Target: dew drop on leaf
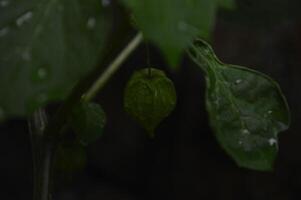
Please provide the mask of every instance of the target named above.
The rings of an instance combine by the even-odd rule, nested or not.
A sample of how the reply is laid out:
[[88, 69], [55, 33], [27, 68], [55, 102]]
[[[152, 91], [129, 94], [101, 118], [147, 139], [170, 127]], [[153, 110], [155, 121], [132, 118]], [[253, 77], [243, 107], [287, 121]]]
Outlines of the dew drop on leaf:
[[45, 79], [48, 75], [48, 73], [46, 69], [44, 68], [39, 68], [38, 71], [38, 77], [41, 79]]
[[235, 82], [235, 84], [239, 84], [243, 81], [241, 79], [237, 79]]
[[6, 28], [2, 28], [0, 31], [0, 37], [2, 37], [8, 34], [9, 30], [9, 28], [5, 27]]
[[268, 141], [270, 145], [270, 146], [277, 145], [277, 140], [273, 138], [270, 138]]
[[250, 134], [249, 130], [247, 129], [243, 129], [242, 132], [244, 134]]
[[16, 21], [17, 26], [19, 26], [19, 27], [23, 25], [24, 23], [28, 21], [32, 18], [33, 14], [30, 10], [29, 12], [27, 12], [18, 18]]
[[184, 32], [187, 31], [188, 27], [187, 23], [186, 23], [183, 21], [179, 21], [178, 24], [178, 28], [179, 30]]
[[29, 49], [25, 49], [22, 53], [21, 56], [23, 60], [27, 61], [31, 61], [32, 56], [31, 55], [31, 51]]
[[90, 17], [87, 22], [87, 28], [91, 30], [95, 28], [96, 23], [96, 19], [94, 17]]
[[4, 7], [8, 6], [10, 2], [7, 0], [1, 0], [0, 3], [0, 7]]
[[34, 68], [33, 72], [32, 73], [31, 79], [33, 83], [37, 83], [48, 80], [50, 75], [50, 72], [48, 67], [42, 66], [38, 68]]
[[109, 0], [101, 0], [103, 8], [104, 7], [106, 7], [110, 5], [111, 3], [111, 1]]

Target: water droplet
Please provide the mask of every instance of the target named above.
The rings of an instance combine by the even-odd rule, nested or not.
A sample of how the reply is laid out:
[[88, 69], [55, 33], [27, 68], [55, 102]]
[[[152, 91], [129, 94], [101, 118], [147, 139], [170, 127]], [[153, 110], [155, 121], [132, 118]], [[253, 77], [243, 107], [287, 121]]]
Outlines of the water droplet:
[[237, 79], [235, 82], [235, 84], [239, 84], [243, 81], [241, 79]]
[[44, 81], [48, 79], [50, 75], [49, 70], [49, 68], [42, 66], [44, 67], [34, 68], [34, 70], [32, 74], [31, 79], [34, 83], [38, 83], [42, 81]]
[[187, 23], [186, 23], [183, 21], [179, 21], [178, 24], [178, 28], [179, 30], [184, 32], [187, 31], [188, 27]]
[[33, 13], [29, 11], [30, 12], [27, 12], [18, 18], [16, 21], [17, 26], [19, 26], [19, 27], [23, 25], [23, 24], [31, 19], [33, 15]]
[[111, 3], [111, 1], [109, 0], [101, 0], [103, 8], [104, 7], [108, 7]]
[[94, 28], [96, 24], [96, 19], [94, 17], [90, 17], [87, 22], [87, 28], [90, 29], [94, 29]]
[[26, 61], [30, 61], [32, 57], [31, 54], [31, 52], [28, 48], [24, 50], [21, 55], [22, 59]]
[[270, 146], [277, 145], [277, 140], [273, 138], [270, 138], [268, 141], [268, 142]]
[[1, 7], [5, 7], [9, 5], [11, 3], [7, 0], [2, 0], [1, 2], [0, 0], [0, 5]]
[[0, 37], [2, 37], [6, 35], [7, 35], [8, 31], [9, 33], [9, 28], [7, 27], [3, 28], [0, 30]]
[[38, 71], [38, 77], [41, 79], [45, 79], [47, 77], [48, 73], [46, 69], [44, 68], [39, 68]]
[[250, 134], [250, 131], [247, 129], [243, 129], [242, 132], [242, 134]]

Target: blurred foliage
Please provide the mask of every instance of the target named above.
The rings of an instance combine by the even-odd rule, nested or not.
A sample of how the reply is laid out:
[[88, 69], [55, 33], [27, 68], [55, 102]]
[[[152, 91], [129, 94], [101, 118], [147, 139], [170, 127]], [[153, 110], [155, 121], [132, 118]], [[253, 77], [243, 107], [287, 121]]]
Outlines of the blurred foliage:
[[80, 102], [77, 106], [73, 109], [70, 121], [70, 125], [76, 133], [77, 137], [81, 144], [86, 145], [95, 141], [100, 137], [101, 137], [104, 131], [104, 127], [106, 122], [106, 117], [105, 113], [100, 105], [95, 103]]
[[225, 8], [232, 8], [234, 3], [230, 0], [221, 0], [217, 1], [213, 0], [191, 0], [187, 1], [179, 0], [143, 0], [145, 1], [137, 0], [121, 0], [132, 10], [139, 28], [143, 32], [145, 37], [159, 46], [163, 52], [169, 63], [172, 67], [177, 67], [184, 49], [188, 46], [191, 40], [198, 36], [208, 40], [215, 23], [215, 16], [218, 6], [220, 5]]

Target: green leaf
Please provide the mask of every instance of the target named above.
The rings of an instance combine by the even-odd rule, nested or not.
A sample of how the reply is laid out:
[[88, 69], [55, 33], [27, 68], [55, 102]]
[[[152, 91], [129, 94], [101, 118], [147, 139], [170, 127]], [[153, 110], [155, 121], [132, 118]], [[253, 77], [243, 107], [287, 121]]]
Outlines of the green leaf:
[[215, 19], [215, 13], [217, 4], [217, 0], [142, 0], [122, 0], [126, 6], [132, 10], [139, 28], [143, 31], [144, 36], [159, 46], [165, 55], [171, 66], [176, 67], [179, 62], [182, 51], [190, 44], [191, 40], [198, 36], [204, 38], [208, 38], [212, 30]]
[[86, 154], [85, 150], [80, 144], [76, 143], [69, 143], [67, 144], [60, 144], [55, 154], [54, 161], [55, 169], [61, 172], [68, 172], [72, 173], [81, 170], [85, 167], [86, 163]]
[[189, 51], [191, 58], [206, 72], [207, 92], [206, 101], [211, 125], [220, 144], [225, 150], [236, 162], [240, 166], [257, 170], [271, 170], [278, 150], [278, 133], [287, 129], [290, 123], [290, 117], [288, 105], [277, 83], [267, 76], [259, 72], [243, 67], [225, 64], [218, 60], [210, 46], [200, 39]]
[[0, 109], [6, 117], [24, 116], [51, 101], [63, 100], [70, 92], [77, 81], [93, 69], [97, 64], [104, 49], [104, 45], [111, 27], [110, 22], [111, 18], [102, 6], [99, 0], [66, 0], [62, 1], [56, 0], [30, 0], [18, 1], [8, 0], [1, 4], [0, 9], [0, 93]]
[[176, 92], [173, 84], [171, 80], [167, 78], [164, 72], [160, 70], [152, 68], [137, 71], [134, 73], [127, 84], [125, 91], [124, 98], [124, 106], [126, 111], [144, 127], [151, 137], [154, 137], [154, 131], [161, 121], [168, 116], [175, 107], [176, 103]]
[[82, 102], [79, 104], [73, 109], [70, 122], [71, 127], [73, 128], [80, 142], [84, 145], [86, 145], [95, 141], [101, 136], [102, 136], [104, 131], [103, 131], [106, 121], [106, 117], [105, 113], [100, 105], [93, 103]]

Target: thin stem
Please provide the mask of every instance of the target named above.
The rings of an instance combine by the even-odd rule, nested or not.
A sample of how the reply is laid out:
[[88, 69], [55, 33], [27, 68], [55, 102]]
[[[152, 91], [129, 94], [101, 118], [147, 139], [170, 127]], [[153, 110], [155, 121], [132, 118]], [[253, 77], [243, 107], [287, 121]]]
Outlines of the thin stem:
[[50, 179], [51, 165], [53, 148], [51, 144], [47, 144], [44, 151], [44, 155], [42, 163], [41, 176], [41, 185], [40, 200], [50, 200], [50, 189], [49, 191], [50, 185]]
[[50, 172], [52, 156], [52, 151], [53, 147], [51, 141], [47, 141], [47, 139], [44, 132], [47, 124], [47, 118], [44, 109], [40, 109], [34, 113], [32, 118], [28, 121], [30, 134], [31, 138], [33, 159], [33, 163], [34, 185], [34, 195], [33, 193], [34, 200], [49, 200], [50, 193], [49, 189], [50, 181]]
[[[28, 120], [31, 138], [34, 170], [34, 200], [50, 200], [51, 196], [50, 192], [51, 174], [51, 169], [53, 153], [55, 149], [55, 144], [54, 142], [57, 136], [55, 133], [59, 133], [64, 125], [66, 121], [66, 113], [71, 110], [75, 103], [73, 98], [79, 97], [82, 93], [81, 89], [72, 94], [48, 125], [45, 113], [43, 109], [41, 109], [34, 113], [32, 118]], [[107, 68], [84, 95], [84, 100], [89, 101], [94, 98], [97, 93], [120, 67], [122, 64], [129, 56], [139, 45], [142, 41], [143, 37], [142, 33], [138, 33]]]
[[57, 112], [51, 119], [49, 123], [45, 132], [46, 137], [50, 137], [55, 138], [59, 134], [61, 134], [61, 130], [64, 126], [72, 110], [77, 103], [82, 100], [89, 101], [94, 98], [97, 93], [105, 84], [119, 68], [126, 59], [138, 46], [141, 42], [143, 37], [142, 38], [142, 33], [138, 33], [133, 39], [107, 68], [94, 83], [90, 88], [91, 89], [86, 90], [86, 86], [84, 82], [79, 82], [77, 86], [73, 90], [71, 94], [64, 102]]
[[139, 45], [142, 41], [143, 37], [142, 33], [138, 33], [132, 40], [123, 50], [116, 58], [107, 68], [101, 75], [87, 92], [84, 96], [84, 100], [89, 101], [95, 97], [98, 91], [102, 89], [106, 83], [111, 77], [120, 67], [122, 64], [128, 57]]
[[146, 54], [147, 58], [147, 62], [148, 74], [150, 78], [152, 75], [152, 70], [151, 66], [150, 57], [149, 45], [146, 41], [146, 52], [147, 56]]

